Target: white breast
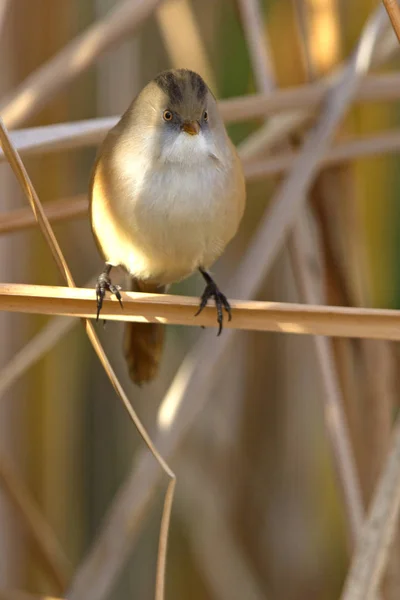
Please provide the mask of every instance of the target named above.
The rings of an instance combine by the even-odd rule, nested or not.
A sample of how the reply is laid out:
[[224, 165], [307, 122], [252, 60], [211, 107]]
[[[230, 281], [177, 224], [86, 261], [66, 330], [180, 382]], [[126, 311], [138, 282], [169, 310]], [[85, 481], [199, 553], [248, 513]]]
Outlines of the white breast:
[[[201, 135], [193, 137], [183, 133], [168, 150], [169, 154], [153, 164], [139, 159], [131, 160], [129, 154], [118, 157], [119, 173], [118, 180], [104, 199], [105, 189], [100, 176], [97, 194], [95, 178], [92, 206], [92, 221], [107, 261], [114, 265], [122, 265], [133, 275], [141, 280], [151, 279], [163, 284], [179, 280], [187, 276], [200, 266], [207, 268], [215, 261], [236, 231], [239, 220], [231, 174], [217, 159], [212, 157]], [[103, 197], [101, 202], [99, 191], [101, 187]], [[108, 212], [104, 216], [104, 205]]]

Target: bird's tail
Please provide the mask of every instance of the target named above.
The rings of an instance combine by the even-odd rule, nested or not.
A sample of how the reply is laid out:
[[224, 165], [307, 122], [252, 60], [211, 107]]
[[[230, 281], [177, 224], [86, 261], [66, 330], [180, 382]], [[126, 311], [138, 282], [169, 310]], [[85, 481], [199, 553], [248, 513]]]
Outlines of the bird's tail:
[[[149, 382], [154, 379], [157, 373], [161, 358], [164, 341], [165, 329], [163, 325], [155, 323], [146, 323], [128, 322], [125, 327], [124, 342], [124, 353], [127, 363], [130, 376], [133, 382], [139, 385]], [[131, 290], [134, 291], [152, 293], [163, 293], [166, 287], [131, 279]]]

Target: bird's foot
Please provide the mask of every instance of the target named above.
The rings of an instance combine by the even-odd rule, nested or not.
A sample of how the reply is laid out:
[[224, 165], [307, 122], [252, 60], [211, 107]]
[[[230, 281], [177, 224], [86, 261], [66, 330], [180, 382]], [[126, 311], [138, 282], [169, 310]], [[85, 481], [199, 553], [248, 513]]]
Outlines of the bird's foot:
[[96, 321], [98, 321], [100, 313], [107, 290], [108, 291], [116, 296], [120, 304], [121, 308], [123, 308], [122, 299], [120, 292], [121, 286], [112, 284], [109, 274], [111, 270], [111, 265], [106, 265], [105, 269], [99, 276], [97, 280], [96, 287], [97, 312]]
[[223, 310], [224, 308], [228, 315], [228, 321], [230, 321], [232, 317], [230, 304], [225, 295], [221, 292], [216, 284], [208, 273], [200, 269], [200, 271], [207, 283], [204, 291], [202, 295], [199, 308], [195, 315], [195, 316], [199, 315], [206, 305], [209, 299], [213, 298], [215, 302], [217, 313], [217, 320], [219, 327], [217, 337], [221, 334], [223, 326]]

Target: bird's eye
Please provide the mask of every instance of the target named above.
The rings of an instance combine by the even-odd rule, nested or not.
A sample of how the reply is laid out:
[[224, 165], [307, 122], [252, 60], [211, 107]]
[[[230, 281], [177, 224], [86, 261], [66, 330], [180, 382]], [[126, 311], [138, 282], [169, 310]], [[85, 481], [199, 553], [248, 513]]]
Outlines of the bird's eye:
[[172, 112], [168, 110], [165, 110], [163, 114], [163, 119], [166, 121], [171, 121], [173, 117]]
[[203, 116], [204, 121], [206, 121], [207, 123], [208, 119], [208, 112], [206, 111], [204, 111]]

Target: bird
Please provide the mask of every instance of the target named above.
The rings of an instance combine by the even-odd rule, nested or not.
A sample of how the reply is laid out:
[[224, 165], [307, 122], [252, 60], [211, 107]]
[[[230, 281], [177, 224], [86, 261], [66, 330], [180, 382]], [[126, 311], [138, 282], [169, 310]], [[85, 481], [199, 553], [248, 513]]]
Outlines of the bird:
[[[96, 283], [97, 320], [107, 291], [115, 295], [122, 306], [121, 288], [112, 283], [110, 273], [113, 267], [122, 267], [129, 276], [131, 290], [149, 293], [164, 293], [169, 285], [184, 279], [198, 271], [205, 279], [205, 286], [196, 315], [200, 313], [211, 298], [215, 302], [219, 336], [222, 330], [225, 310], [229, 321], [231, 317], [230, 304], [208, 271], [237, 232], [245, 208], [246, 192], [242, 165], [236, 150], [226, 131], [215, 97], [201, 76], [189, 69], [170, 69], [160, 73], [141, 90], [118, 122], [107, 134], [99, 149], [92, 172], [89, 189], [90, 221], [94, 239], [106, 264]], [[165, 325], [154, 323], [130, 323], [125, 325], [124, 352], [131, 379], [138, 385], [150, 382], [156, 375], [161, 360]]]

